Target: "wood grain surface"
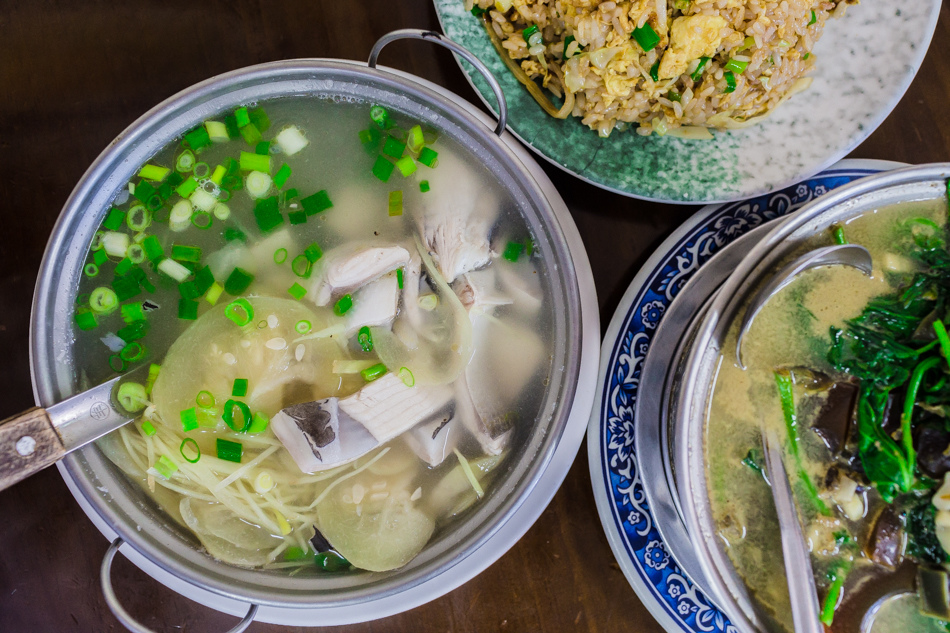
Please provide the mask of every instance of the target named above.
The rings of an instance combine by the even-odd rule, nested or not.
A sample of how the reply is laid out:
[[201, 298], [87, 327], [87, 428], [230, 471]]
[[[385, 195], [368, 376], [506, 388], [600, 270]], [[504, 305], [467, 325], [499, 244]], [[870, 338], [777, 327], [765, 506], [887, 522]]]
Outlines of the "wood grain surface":
[[4, 420], [0, 420], [0, 492], [61, 459], [65, 454], [65, 448], [45, 409], [39, 407], [35, 407]]
[[[260, 62], [299, 57], [332, 57], [365, 60], [375, 39], [394, 28], [439, 28], [428, 0], [227, 0], [164, 0], [124, 2], [97, 0], [2, 0], [0, 13], [0, 420], [33, 406], [28, 353], [29, 316], [35, 278], [51, 229], [72, 188], [101, 150], [124, 128], [158, 102], [192, 84], [219, 73]], [[385, 620], [327, 630], [355, 632], [628, 631], [659, 632], [660, 628], [629, 587], [612, 556], [598, 519], [589, 478], [584, 446], [564, 484], [539, 521], [512, 550], [473, 581], [426, 605]], [[108, 544], [81, 511], [55, 470], [49, 469], [0, 493], [0, 632], [122, 631], [104, 603], [98, 584], [98, 566]], [[596, 189], [543, 163], [572, 211], [589, 252], [605, 326], [634, 273], [654, 248], [697, 208], [646, 203]], [[950, 11], [944, 5], [933, 44], [915, 81], [891, 116], [852, 156], [919, 163], [950, 160]], [[113, 574], [119, 597], [134, 616], [157, 631], [213, 632], [228, 629], [237, 619], [212, 612], [160, 586], [119, 555]], [[472, 102], [479, 102], [449, 53], [408, 41], [387, 47], [383, 62], [441, 84]], [[295, 630], [254, 623], [251, 632]]]

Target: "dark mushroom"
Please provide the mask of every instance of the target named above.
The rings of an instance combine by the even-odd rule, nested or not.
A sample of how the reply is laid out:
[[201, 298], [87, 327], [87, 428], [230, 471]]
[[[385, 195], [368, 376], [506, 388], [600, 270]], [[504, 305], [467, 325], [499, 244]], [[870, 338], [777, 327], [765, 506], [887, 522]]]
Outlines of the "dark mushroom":
[[894, 511], [889, 504], [878, 515], [869, 536], [866, 548], [866, 553], [873, 562], [893, 570], [902, 562], [904, 545], [903, 525], [899, 514]]
[[950, 469], [950, 435], [943, 426], [934, 423], [919, 426], [915, 433], [914, 444], [917, 452], [918, 466], [921, 472], [932, 479], [942, 479]]
[[942, 620], [950, 620], [950, 579], [946, 570], [938, 567], [920, 566], [917, 572], [917, 589], [920, 600], [920, 612], [924, 615]]
[[842, 450], [849, 436], [859, 387], [851, 383], [845, 382], [836, 382], [828, 390], [827, 400], [819, 412], [812, 426], [813, 430], [823, 441], [832, 453], [836, 455]]

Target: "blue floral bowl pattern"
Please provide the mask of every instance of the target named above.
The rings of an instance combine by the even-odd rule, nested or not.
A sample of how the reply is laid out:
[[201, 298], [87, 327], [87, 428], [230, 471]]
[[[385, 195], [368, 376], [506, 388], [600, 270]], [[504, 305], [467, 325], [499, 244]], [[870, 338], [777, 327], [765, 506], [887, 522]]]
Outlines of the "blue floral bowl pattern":
[[639, 597], [668, 632], [736, 632], [726, 616], [691, 581], [672, 558], [653, 520], [638, 469], [634, 440], [635, 406], [642, 367], [652, 339], [668, 305], [694, 273], [720, 249], [761, 224], [788, 214], [830, 190], [895, 165], [875, 161], [845, 161], [808, 180], [774, 193], [735, 203], [706, 207], [661, 246], [630, 286], [607, 331], [602, 352], [599, 392], [588, 433], [591, 475], [601, 519], [615, 556]]

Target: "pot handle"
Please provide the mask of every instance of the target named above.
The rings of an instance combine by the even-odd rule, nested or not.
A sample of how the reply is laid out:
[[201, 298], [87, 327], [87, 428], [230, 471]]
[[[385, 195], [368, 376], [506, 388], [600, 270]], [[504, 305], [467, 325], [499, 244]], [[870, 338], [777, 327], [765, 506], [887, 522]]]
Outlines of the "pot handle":
[[484, 64], [472, 53], [452, 40], [434, 31], [418, 29], [401, 29], [386, 34], [376, 42], [371, 51], [368, 61], [368, 66], [375, 69], [380, 52], [389, 43], [402, 39], [416, 39], [430, 41], [450, 50], [471, 64], [485, 78], [492, 90], [498, 103], [498, 123], [494, 131], [496, 135], [500, 136], [504, 133], [507, 123], [508, 114], [507, 103], [500, 84]]
[[[105, 555], [101, 565], [100, 578], [102, 591], [109, 609], [122, 624], [133, 633], [153, 633], [152, 631], [134, 619], [125, 610], [119, 602], [111, 583], [111, 568], [114, 557], [125, 541], [120, 536], [112, 542]], [[244, 617], [237, 625], [230, 629], [225, 633], [240, 633], [246, 630], [253, 621], [260, 606], [253, 603]]]

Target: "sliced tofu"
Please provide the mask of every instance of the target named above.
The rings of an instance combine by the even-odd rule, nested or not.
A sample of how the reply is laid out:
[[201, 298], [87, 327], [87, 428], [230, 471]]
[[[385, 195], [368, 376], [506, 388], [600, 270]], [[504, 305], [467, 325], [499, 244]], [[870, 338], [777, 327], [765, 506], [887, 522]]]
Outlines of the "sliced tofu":
[[317, 306], [325, 306], [336, 296], [350, 292], [408, 264], [410, 260], [409, 251], [402, 246], [380, 246], [363, 247], [325, 254], [325, 262], [311, 284], [310, 295]]
[[398, 281], [395, 274], [390, 273], [364, 286], [353, 294], [353, 306], [346, 314], [346, 326], [347, 336], [365, 326], [381, 326], [390, 324], [397, 314], [399, 295]]
[[704, 15], [681, 16], [674, 20], [670, 29], [670, 46], [664, 54], [658, 68], [658, 77], [663, 80], [678, 77], [686, 71], [691, 60], [706, 56], [714, 56], [722, 41], [721, 31], [727, 24], [726, 20], [720, 16]]
[[423, 421], [438, 413], [450, 403], [453, 397], [453, 391], [447, 385], [407, 387], [394, 373], [389, 373], [368, 384], [355, 394], [339, 401], [340, 410], [359, 422], [381, 443], [393, 438]]

